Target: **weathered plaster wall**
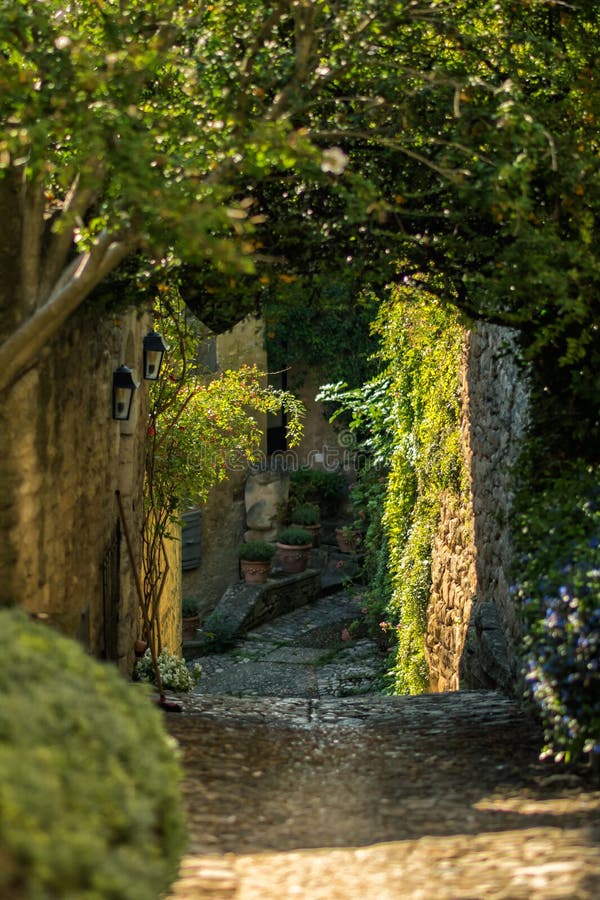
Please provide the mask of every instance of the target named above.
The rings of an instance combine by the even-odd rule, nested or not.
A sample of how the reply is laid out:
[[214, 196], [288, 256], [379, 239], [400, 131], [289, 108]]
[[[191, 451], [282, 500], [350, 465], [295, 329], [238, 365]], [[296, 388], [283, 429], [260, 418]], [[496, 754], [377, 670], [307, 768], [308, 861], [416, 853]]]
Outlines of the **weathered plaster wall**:
[[516, 360], [514, 336], [509, 330], [481, 323], [467, 338], [465, 363], [462, 376], [462, 441], [470, 488], [470, 499], [458, 510], [454, 501], [444, 510], [432, 565], [432, 589], [426, 642], [432, 690], [493, 687], [511, 690], [515, 679], [515, 647], [519, 637], [519, 623], [509, 594], [511, 551], [508, 527], [511, 513], [511, 468], [516, 461], [526, 427], [528, 405], [526, 380]]
[[[146, 425], [146, 392], [143, 382], [135, 397], [131, 422], [121, 424], [111, 419], [112, 373], [123, 362], [140, 372], [142, 339], [149, 326], [148, 319], [133, 312], [103, 323], [85, 311], [72, 318], [36, 366], [23, 376], [3, 399], [0, 412], [2, 420], [2, 506], [0, 510], [3, 550], [0, 559], [0, 603], [15, 603], [43, 617], [66, 634], [78, 638], [96, 657], [107, 655], [103, 602], [103, 560], [116, 532], [119, 517], [115, 491], [120, 490], [139, 566], [144, 433]], [[138, 632], [137, 598], [124, 540], [120, 543], [120, 598], [112, 644], [121, 669], [128, 671], [133, 663], [132, 643]]]
[[288, 380], [290, 389], [304, 404], [306, 408], [303, 437], [298, 447], [294, 448], [294, 457], [299, 465], [334, 470], [337, 466], [353, 467], [352, 447], [347, 446], [344, 439], [347, 435], [341, 438], [328, 421], [323, 412], [323, 405], [315, 400], [319, 387], [327, 381], [327, 376], [314, 370], [307, 373], [297, 382], [292, 371]]
[[163, 647], [167, 647], [171, 652], [180, 653], [182, 641], [181, 628], [181, 608], [182, 586], [181, 553], [181, 540], [180, 529], [171, 525], [170, 530], [172, 538], [165, 540], [165, 547], [168, 559], [169, 568], [160, 604], [160, 629]]

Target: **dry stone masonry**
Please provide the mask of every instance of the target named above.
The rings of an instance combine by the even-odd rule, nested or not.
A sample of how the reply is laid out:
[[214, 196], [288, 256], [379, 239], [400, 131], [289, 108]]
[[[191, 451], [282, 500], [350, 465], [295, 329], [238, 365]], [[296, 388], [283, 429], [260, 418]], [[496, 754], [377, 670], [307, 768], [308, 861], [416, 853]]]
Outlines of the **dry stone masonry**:
[[464, 509], [458, 509], [454, 500], [449, 498], [443, 510], [440, 529], [435, 544], [432, 568], [432, 587], [426, 643], [432, 690], [454, 690], [459, 687], [513, 689], [516, 672], [513, 648], [519, 639], [519, 624], [509, 593], [511, 554], [509, 531], [512, 498], [511, 469], [515, 465], [527, 423], [528, 406], [526, 378], [517, 362], [515, 334], [508, 329], [481, 323], [467, 337], [464, 367], [462, 374], [462, 446], [469, 479], [470, 497]]

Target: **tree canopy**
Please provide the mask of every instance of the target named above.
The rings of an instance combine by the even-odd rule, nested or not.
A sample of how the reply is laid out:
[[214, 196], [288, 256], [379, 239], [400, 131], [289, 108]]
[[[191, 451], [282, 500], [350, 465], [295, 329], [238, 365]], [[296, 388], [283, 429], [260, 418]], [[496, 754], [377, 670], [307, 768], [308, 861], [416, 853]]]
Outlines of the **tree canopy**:
[[556, 390], [576, 390], [592, 406], [598, 394], [597, 260], [598, 152], [597, 34], [600, 14], [592, 1], [571, 6], [549, 0], [521, 3], [372, 0], [294, 0], [203, 3], [143, 0], [81, 2], [5, 0], [0, 5], [0, 115], [4, 125], [0, 142], [0, 271], [0, 332], [11, 337], [0, 350], [2, 384], [10, 383], [79, 303], [129, 255], [148, 266], [182, 262], [196, 310], [210, 309], [222, 324], [283, 293], [290, 277], [303, 280], [308, 298], [320, 300], [319, 278], [378, 286], [394, 279], [421, 278], [468, 314], [520, 328], [526, 349], [551, 383], [560, 367], [568, 373]]

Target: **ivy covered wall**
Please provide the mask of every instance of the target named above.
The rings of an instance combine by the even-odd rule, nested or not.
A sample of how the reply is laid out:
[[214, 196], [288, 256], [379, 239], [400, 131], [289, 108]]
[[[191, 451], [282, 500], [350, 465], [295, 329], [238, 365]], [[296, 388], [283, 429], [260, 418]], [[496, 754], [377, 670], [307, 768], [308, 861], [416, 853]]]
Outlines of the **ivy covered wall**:
[[460, 450], [460, 406], [459, 373], [464, 333], [455, 313], [443, 307], [433, 295], [407, 284], [397, 288], [381, 309], [376, 326], [382, 342], [382, 353], [387, 362], [392, 402], [390, 424], [393, 447], [384, 505], [383, 524], [388, 545], [391, 588], [388, 615], [397, 632], [397, 648], [391, 674], [394, 693], [416, 693], [429, 689], [429, 678], [424, 642], [431, 585], [432, 547], [441, 519], [442, 498], [452, 495], [458, 503], [466, 502], [467, 486]]

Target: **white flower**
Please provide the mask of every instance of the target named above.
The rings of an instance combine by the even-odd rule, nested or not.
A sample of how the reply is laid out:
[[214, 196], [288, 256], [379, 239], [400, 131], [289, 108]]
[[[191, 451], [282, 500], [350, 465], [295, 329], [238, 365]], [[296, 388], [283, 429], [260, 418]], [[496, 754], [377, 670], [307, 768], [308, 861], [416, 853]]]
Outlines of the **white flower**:
[[340, 147], [332, 147], [323, 151], [322, 155], [321, 168], [322, 172], [330, 172], [334, 174], [339, 175], [343, 173], [348, 163], [349, 159]]

